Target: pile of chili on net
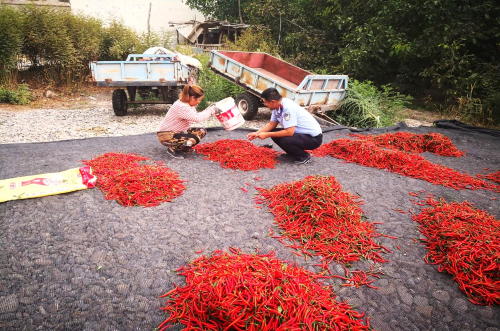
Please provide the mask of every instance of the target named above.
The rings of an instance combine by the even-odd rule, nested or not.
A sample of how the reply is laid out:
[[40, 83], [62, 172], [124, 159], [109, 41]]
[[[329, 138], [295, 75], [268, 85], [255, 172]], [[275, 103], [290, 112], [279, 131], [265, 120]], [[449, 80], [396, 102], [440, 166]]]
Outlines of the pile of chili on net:
[[377, 135], [372, 135], [352, 134], [350, 135], [366, 141], [370, 141], [378, 145], [376, 146], [405, 151], [411, 153], [417, 153], [430, 152], [442, 156], [460, 157], [466, 154], [461, 151], [459, 151], [449, 138], [439, 133], [433, 133], [417, 134], [409, 132], [398, 132], [394, 133], [388, 133]]
[[[500, 221], [482, 210], [476, 209], [467, 201], [460, 203], [455, 202], [447, 203], [442, 199], [436, 200], [430, 196], [424, 203], [430, 207], [422, 209], [421, 213], [413, 215], [412, 219], [420, 224], [418, 229], [427, 238], [422, 240], [429, 251], [425, 258], [426, 262], [430, 264], [439, 264], [438, 271], [444, 270], [453, 276], [459, 287], [468, 297], [472, 303], [483, 305], [500, 304]], [[435, 262], [428, 262], [431, 258]]]
[[375, 232], [374, 225], [364, 220], [364, 215], [356, 196], [342, 190], [341, 186], [333, 176], [319, 176], [308, 176], [302, 180], [289, 183], [278, 184], [270, 189], [258, 188], [259, 194], [255, 199], [257, 203], [266, 203], [270, 212], [274, 215], [276, 223], [281, 230], [281, 235], [273, 238], [281, 238], [286, 237], [295, 244], [287, 246], [299, 250], [304, 254], [311, 256], [308, 250], [312, 251], [315, 255], [322, 256], [320, 266], [329, 271], [328, 264], [334, 261], [343, 264], [349, 264], [362, 258], [368, 259], [378, 262], [386, 262], [379, 253], [383, 250], [389, 250], [373, 241], [373, 238], [384, 236]]
[[211, 257], [202, 256], [179, 270], [179, 274], [186, 276], [186, 287], [176, 287], [161, 297], [169, 297], [162, 309], [171, 315], [158, 327], [162, 331], [177, 322], [186, 325], [185, 330], [348, 330], [370, 330], [368, 318], [365, 325], [362, 320], [364, 313], [355, 312], [347, 303], [337, 302], [335, 294], [330, 286], [324, 286], [321, 281], [321, 276], [294, 265], [290, 265], [276, 258], [273, 252], [266, 254], [244, 254], [233, 248], [231, 253], [216, 250]]
[[161, 161], [150, 162], [150, 164], [143, 164], [151, 159], [133, 153], [129, 154], [109, 152], [98, 156], [91, 160], [83, 160], [85, 164], [91, 166], [98, 179], [96, 184], [104, 193], [107, 200], [116, 199], [122, 206], [133, 206], [138, 205], [148, 207], [158, 205], [163, 202], [169, 202], [178, 196], [182, 194], [186, 187], [179, 178], [178, 173], [165, 166]]
[[479, 175], [481, 174], [476, 175], [477, 177], [486, 179], [500, 184], [500, 171], [496, 171], [498, 172], [488, 174], [486, 175]]
[[245, 140], [222, 139], [214, 142], [197, 145], [193, 148], [197, 153], [206, 155], [206, 159], [208, 159], [219, 162], [223, 168], [229, 168], [247, 171], [252, 170], [256, 170], [262, 168], [274, 168], [278, 162], [277, 160], [278, 152], [274, 151], [273, 149], [257, 146], [250, 142]]
[[410, 177], [424, 180], [439, 185], [456, 189], [456, 190], [469, 189], [473, 190], [482, 189], [500, 192], [500, 186], [488, 183], [482, 180], [444, 166], [439, 164], [434, 164], [423, 157], [419, 155], [396, 150], [388, 150], [378, 147], [372, 142], [364, 140], [338, 139], [321, 146], [317, 149], [313, 151], [313, 154], [320, 157], [329, 155], [338, 158], [351, 162], [374, 168], [383, 169]]

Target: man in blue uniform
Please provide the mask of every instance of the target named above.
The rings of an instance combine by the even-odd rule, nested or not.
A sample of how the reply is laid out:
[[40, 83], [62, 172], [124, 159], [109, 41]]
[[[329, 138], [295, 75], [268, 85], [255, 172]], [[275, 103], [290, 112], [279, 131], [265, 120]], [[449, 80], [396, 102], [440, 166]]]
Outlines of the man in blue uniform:
[[[308, 164], [311, 160], [311, 155], [305, 151], [318, 148], [322, 143], [322, 131], [320, 125], [309, 112], [291, 100], [283, 97], [279, 93], [275, 88], [267, 88], [261, 95], [265, 106], [272, 110], [270, 122], [256, 132], [249, 133], [247, 137], [249, 140], [270, 138], [291, 157], [295, 159], [294, 164]], [[276, 131], [272, 131], [277, 127], [278, 123], [282, 125], [283, 129]]]

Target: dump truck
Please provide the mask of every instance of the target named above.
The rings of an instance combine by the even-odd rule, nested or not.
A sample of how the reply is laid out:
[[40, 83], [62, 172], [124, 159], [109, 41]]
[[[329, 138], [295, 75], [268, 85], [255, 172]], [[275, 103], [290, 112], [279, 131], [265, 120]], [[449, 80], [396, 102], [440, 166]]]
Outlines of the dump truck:
[[263, 106], [260, 95], [266, 89], [270, 87], [276, 88], [282, 96], [292, 100], [312, 113], [324, 116], [325, 111], [338, 109], [348, 90], [348, 75], [316, 75], [277, 58], [266, 53], [260, 52], [218, 51], [212, 50], [210, 54], [210, 60], [207, 64], [214, 73], [247, 90], [236, 98], [236, 104], [245, 119], [250, 120], [256, 116], [259, 107]]

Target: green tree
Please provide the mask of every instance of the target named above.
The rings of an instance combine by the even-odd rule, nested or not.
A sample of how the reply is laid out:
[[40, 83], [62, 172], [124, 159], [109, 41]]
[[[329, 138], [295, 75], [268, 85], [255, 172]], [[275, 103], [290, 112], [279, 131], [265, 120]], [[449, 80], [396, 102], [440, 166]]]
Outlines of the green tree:
[[24, 17], [20, 12], [9, 7], [1, 5], [0, 8], [0, 85], [12, 83], [11, 79], [14, 71], [17, 67], [17, 57], [20, 53], [23, 43], [23, 36], [22, 32], [19, 28], [22, 24]]
[[251, 0], [242, 0], [238, 1], [230, 0], [216, 0], [212, 1], [200, 0], [186, 0], [186, 4], [192, 8], [197, 10], [204, 14], [207, 18], [214, 19], [227, 20], [231, 22], [240, 22], [239, 10], [238, 6], [240, 5], [242, 9], [241, 12], [242, 12], [243, 20], [246, 23], [243, 7], [244, 9]]

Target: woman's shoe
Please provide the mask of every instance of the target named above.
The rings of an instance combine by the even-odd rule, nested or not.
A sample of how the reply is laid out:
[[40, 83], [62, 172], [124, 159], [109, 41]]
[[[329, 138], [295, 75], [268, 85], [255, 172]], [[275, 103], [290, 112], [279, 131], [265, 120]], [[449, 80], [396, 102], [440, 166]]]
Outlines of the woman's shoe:
[[172, 158], [179, 159], [184, 159], [184, 157], [174, 150], [169, 148], [167, 148], [167, 154], [171, 156]]

